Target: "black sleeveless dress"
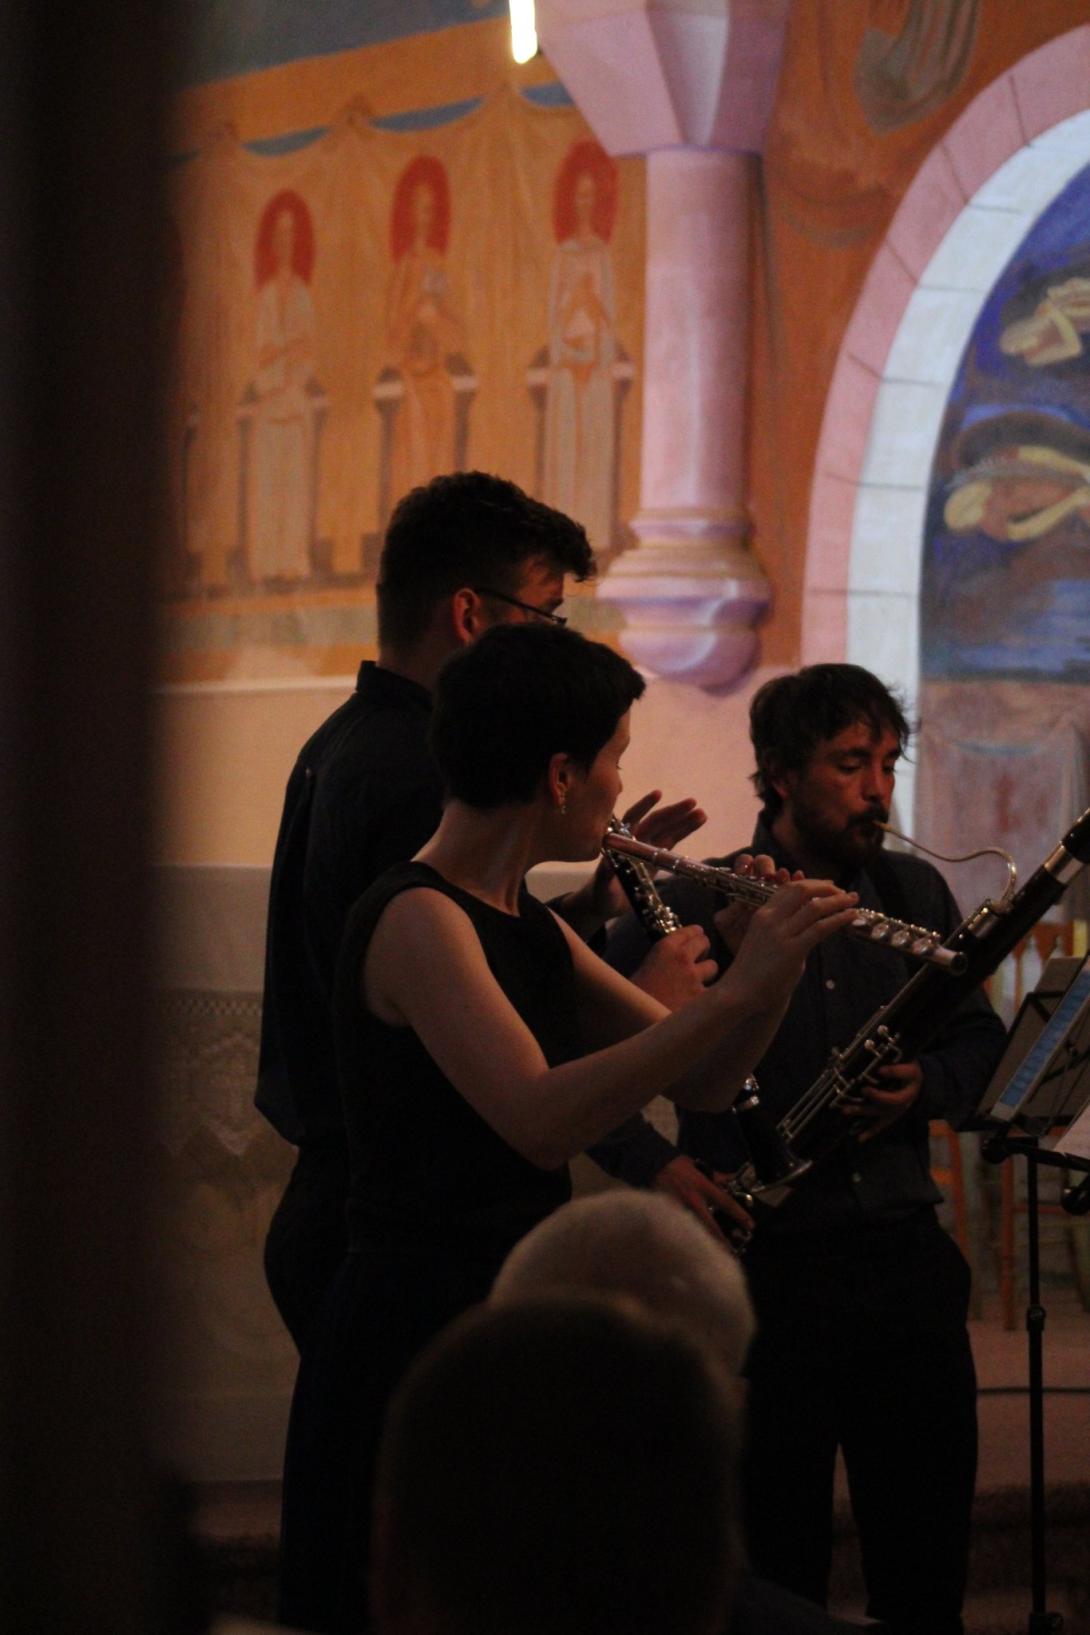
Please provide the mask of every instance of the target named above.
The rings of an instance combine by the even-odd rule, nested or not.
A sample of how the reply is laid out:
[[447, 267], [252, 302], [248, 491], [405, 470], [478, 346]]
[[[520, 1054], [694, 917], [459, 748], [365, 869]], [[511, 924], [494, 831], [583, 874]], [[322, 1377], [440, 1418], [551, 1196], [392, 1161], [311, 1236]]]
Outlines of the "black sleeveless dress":
[[351, 1252], [330, 1292], [313, 1342], [301, 1361], [288, 1436], [281, 1549], [280, 1621], [313, 1631], [353, 1631], [366, 1628], [366, 1563], [373, 1465], [386, 1403], [413, 1356], [453, 1317], [485, 1297], [506, 1254], [524, 1234], [571, 1196], [568, 1168], [543, 1172], [508, 1146], [445, 1078], [410, 1028], [389, 1026], [365, 1010], [360, 995], [360, 970], [376, 923], [393, 896], [423, 885], [450, 897], [469, 917], [497, 982], [536, 1038], [550, 1067], [584, 1054], [576, 1022], [575, 982], [569, 948], [550, 911], [523, 890], [517, 915], [506, 914], [450, 884], [427, 865], [407, 862], [384, 874], [354, 906], [342, 944], [334, 1003], [341, 1082], [352, 1161], [352, 1188], [349, 1209]]

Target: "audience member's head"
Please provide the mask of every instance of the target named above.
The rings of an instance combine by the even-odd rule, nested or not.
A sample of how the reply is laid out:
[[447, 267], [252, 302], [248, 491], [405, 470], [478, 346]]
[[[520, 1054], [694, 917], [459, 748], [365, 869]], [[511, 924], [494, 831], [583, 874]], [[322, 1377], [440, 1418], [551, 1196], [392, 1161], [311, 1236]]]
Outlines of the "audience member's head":
[[631, 1296], [653, 1312], [688, 1325], [714, 1347], [732, 1373], [739, 1374], [754, 1330], [754, 1316], [744, 1276], [736, 1258], [687, 1212], [667, 1198], [643, 1191], [619, 1189], [572, 1201], [548, 1217], [517, 1244], [502, 1267], [491, 1294], [492, 1303], [508, 1305], [529, 1296], [571, 1290], [598, 1290]]
[[717, 1635], [730, 1606], [740, 1553], [736, 1532], [737, 1404], [725, 1371], [707, 1348], [682, 1329], [621, 1298], [570, 1295], [473, 1310], [440, 1335], [414, 1364], [392, 1403], [380, 1454], [372, 1561], [372, 1596], [379, 1635]]

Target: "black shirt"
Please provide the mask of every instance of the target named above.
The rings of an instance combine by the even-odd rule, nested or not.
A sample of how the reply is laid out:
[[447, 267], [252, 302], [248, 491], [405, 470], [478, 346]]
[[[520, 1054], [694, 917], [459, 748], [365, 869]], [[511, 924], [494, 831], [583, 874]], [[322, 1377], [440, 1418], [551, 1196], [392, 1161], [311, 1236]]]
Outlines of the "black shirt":
[[442, 782], [427, 745], [432, 702], [427, 691], [418, 684], [367, 661], [361, 665], [355, 693], [328, 718], [303, 747], [289, 780], [271, 875], [257, 1105], [286, 1139], [297, 1143], [343, 1133], [332, 1030], [331, 1005], [337, 954], [351, 905], [385, 869], [413, 855], [438, 827], [442, 804]]
[[[1001, 1054], [1006, 1033], [983, 993], [966, 998], [920, 1058], [924, 1083], [919, 1101], [883, 1133], [863, 1145], [848, 1141], [824, 1160], [774, 1216], [775, 1230], [802, 1232], [815, 1226], [899, 1219], [941, 1198], [929, 1174], [928, 1119], [942, 1118], [958, 1126], [973, 1112]], [[761, 1101], [778, 1120], [817, 1078], [834, 1049], [846, 1046], [871, 1015], [904, 986], [917, 966], [893, 950], [839, 934], [812, 952], [778, 1033], [757, 1070]], [[876, 880], [865, 870], [843, 885], [859, 892], [861, 905], [886, 911], [947, 935], [961, 922], [957, 906], [941, 875], [927, 862], [902, 854], [882, 854], [880, 876], [892, 877], [897, 903], [883, 901]], [[680, 1148], [729, 1173], [746, 1157], [734, 1115], [679, 1111]], [[712, 955], [723, 969], [732, 958], [713, 922], [726, 899], [697, 882], [679, 878], [659, 885], [660, 893], [686, 923], [700, 923], [710, 938]], [[612, 933], [606, 957], [621, 971], [631, 970], [646, 948], [640, 926], [627, 918]], [[778, 866], [797, 866], [759, 820], [751, 851], [771, 854]]]

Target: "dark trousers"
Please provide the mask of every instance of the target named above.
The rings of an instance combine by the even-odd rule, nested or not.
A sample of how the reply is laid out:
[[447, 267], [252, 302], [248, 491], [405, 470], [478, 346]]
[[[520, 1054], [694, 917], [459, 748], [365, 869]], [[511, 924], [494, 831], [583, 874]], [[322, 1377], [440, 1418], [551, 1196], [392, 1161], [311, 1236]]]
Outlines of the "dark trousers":
[[824, 1606], [830, 1569], [834, 1465], [838, 1446], [843, 1452], [868, 1595], [867, 1611], [900, 1635], [959, 1635], [965, 1585], [977, 1446], [974, 1366], [966, 1326], [970, 1273], [954, 1243], [927, 1210], [919, 1220], [801, 1244], [754, 1241], [746, 1266], [758, 1316], [758, 1335], [749, 1365], [748, 1436], [744, 1489], [752, 1571]]
[[456, 1244], [393, 1241], [347, 1255], [329, 1290], [300, 1361], [286, 1446], [281, 1535], [278, 1620], [287, 1627], [330, 1635], [357, 1635], [369, 1627], [367, 1574], [375, 1468], [387, 1405], [407, 1367], [428, 1341], [460, 1313], [485, 1298], [511, 1244], [471, 1252]]
[[271, 1220], [266, 1240], [264, 1261], [266, 1277], [273, 1300], [300, 1353], [313, 1331], [315, 1320], [349, 1247], [346, 1208], [349, 1186], [349, 1160], [346, 1140], [333, 1138], [301, 1147], [287, 1188]]

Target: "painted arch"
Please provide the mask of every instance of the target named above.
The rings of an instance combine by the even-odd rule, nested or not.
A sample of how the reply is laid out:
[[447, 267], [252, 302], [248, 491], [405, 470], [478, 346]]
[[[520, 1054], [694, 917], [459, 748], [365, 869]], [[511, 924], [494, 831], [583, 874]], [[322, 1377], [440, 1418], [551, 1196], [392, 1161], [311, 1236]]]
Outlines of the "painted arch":
[[[899, 683], [915, 706], [920, 696], [920, 591], [927, 510], [938, 438], [965, 347], [989, 295], [1038, 218], [1090, 162], [1090, 26], [1083, 26], [1027, 56], [975, 99], [920, 168], [876, 257], [841, 347], [825, 411], [812, 488], [803, 613], [803, 662], [850, 658]], [[913, 769], [907, 768], [899, 792], [902, 820], [912, 822]]]

